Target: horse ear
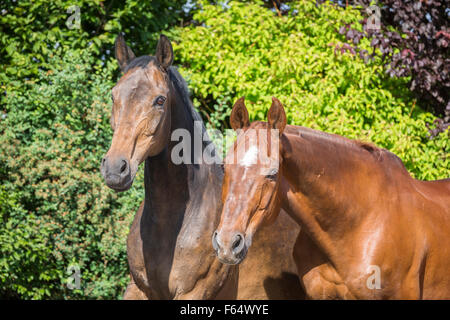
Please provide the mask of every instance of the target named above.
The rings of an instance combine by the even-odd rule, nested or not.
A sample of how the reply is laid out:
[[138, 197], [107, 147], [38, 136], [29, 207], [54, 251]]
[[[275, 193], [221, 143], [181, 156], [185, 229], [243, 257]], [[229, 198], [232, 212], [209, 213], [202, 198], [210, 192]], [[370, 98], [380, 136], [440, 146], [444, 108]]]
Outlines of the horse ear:
[[124, 71], [129, 62], [135, 58], [135, 56], [132, 50], [127, 45], [122, 34], [119, 34], [116, 39], [115, 42], [115, 55], [118, 62], [121, 70]]
[[230, 117], [230, 123], [231, 127], [235, 130], [241, 129], [249, 126], [250, 125], [248, 112], [244, 102], [245, 97], [240, 97], [235, 103], [232, 110]]
[[272, 104], [268, 112], [268, 122], [271, 129], [278, 129], [280, 135], [282, 134], [285, 128], [286, 124], [286, 115], [284, 109], [284, 108], [281, 103], [277, 98], [273, 97], [272, 100]]
[[157, 60], [162, 67], [166, 70], [170, 67], [173, 61], [173, 50], [170, 41], [165, 35], [161, 34], [157, 46], [155, 55]]

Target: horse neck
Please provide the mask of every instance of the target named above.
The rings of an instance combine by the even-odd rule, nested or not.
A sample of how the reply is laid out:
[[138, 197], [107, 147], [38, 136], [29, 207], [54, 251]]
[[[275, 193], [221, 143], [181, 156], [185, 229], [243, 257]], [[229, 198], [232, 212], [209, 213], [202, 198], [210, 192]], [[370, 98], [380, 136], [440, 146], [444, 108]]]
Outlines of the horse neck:
[[[195, 220], [188, 216], [203, 215], [201, 219], [213, 221], [217, 220], [219, 213], [212, 210], [203, 210], [200, 200], [207, 189], [214, 190], [220, 195], [222, 171], [218, 164], [208, 165], [203, 163], [198, 159], [194, 163], [194, 158], [200, 155], [193, 152], [191, 164], [174, 164], [171, 159], [172, 149], [178, 142], [170, 141], [170, 136], [175, 129], [186, 129], [190, 134], [191, 146], [194, 146], [194, 140], [199, 133], [203, 134], [204, 127], [194, 123], [193, 114], [190, 110], [191, 106], [187, 104], [186, 97], [183, 97], [179, 87], [173, 84], [173, 79], [170, 83], [169, 109], [170, 113], [170, 131], [168, 143], [161, 153], [153, 157], [149, 157], [145, 162], [145, 192], [146, 206], [149, 206], [155, 210], [145, 210], [144, 214], [151, 214], [150, 223], [157, 225], [160, 230], [166, 234], [172, 233], [175, 238], [184, 222]], [[212, 206], [220, 207], [215, 199], [210, 199]], [[202, 142], [200, 149], [204, 149], [206, 143]], [[201, 223], [196, 226], [190, 228], [202, 228]], [[211, 219], [208, 215], [215, 215]]]
[[299, 132], [295, 134], [284, 134], [281, 139], [282, 151], [281, 155], [283, 178], [280, 185], [282, 206], [328, 254], [338, 253], [335, 246], [341, 241], [345, 241], [350, 234], [359, 227], [370, 212], [369, 201], [370, 195], [379, 194], [381, 182], [380, 177], [380, 168], [377, 164], [373, 155], [355, 145], [349, 140], [340, 140], [336, 137], [319, 133]]

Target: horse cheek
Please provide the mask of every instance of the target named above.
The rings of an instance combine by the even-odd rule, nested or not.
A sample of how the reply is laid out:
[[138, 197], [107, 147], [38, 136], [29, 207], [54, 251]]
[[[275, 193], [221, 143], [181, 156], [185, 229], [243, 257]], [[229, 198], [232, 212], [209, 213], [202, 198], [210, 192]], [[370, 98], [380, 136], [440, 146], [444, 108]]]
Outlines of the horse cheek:
[[162, 112], [154, 111], [148, 118], [147, 124], [145, 132], [145, 135], [150, 136], [150, 135], [154, 135], [161, 121], [162, 116]]

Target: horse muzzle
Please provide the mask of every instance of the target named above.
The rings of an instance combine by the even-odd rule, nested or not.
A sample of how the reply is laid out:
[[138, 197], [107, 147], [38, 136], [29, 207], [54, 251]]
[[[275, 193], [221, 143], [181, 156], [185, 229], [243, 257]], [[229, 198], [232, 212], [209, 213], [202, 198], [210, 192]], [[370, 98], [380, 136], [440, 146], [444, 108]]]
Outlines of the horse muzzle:
[[107, 156], [102, 159], [101, 166], [101, 172], [108, 187], [109, 187], [116, 191], [123, 191], [127, 190], [131, 187], [133, 180], [131, 175], [130, 162], [124, 157], [111, 157]]
[[242, 262], [246, 256], [248, 250], [244, 239], [244, 235], [239, 232], [233, 234], [230, 241], [223, 241], [218, 231], [215, 231], [212, 238], [212, 244], [216, 254], [217, 258], [223, 263], [231, 265], [235, 265]]

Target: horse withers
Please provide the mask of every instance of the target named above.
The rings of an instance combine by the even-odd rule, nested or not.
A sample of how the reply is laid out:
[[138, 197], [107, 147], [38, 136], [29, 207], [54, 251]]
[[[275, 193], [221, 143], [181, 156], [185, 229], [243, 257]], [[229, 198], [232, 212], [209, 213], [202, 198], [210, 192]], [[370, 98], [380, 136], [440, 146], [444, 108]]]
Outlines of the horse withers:
[[450, 299], [450, 179], [435, 181], [420, 181], [412, 178], [399, 158], [388, 151], [370, 144], [302, 127], [287, 125], [283, 106], [275, 97], [268, 114], [268, 122], [254, 122], [250, 124], [243, 99], [237, 100], [230, 118], [233, 129], [239, 130], [237, 140], [225, 159], [225, 173], [223, 183], [223, 206], [220, 224], [212, 239], [218, 258], [225, 263], [236, 264], [243, 261], [252, 243], [253, 235], [265, 221], [274, 220], [282, 207], [302, 228], [295, 246], [294, 255], [301, 281], [309, 298], [318, 299]]
[[[196, 158], [189, 163], [175, 164], [170, 157], [177, 142], [170, 139], [175, 129], [185, 129], [193, 139], [194, 135], [204, 136], [205, 126], [196, 126], [195, 122], [202, 123], [190, 100], [185, 81], [172, 65], [173, 51], [169, 39], [162, 35], [158, 42], [155, 55], [136, 57], [120, 34], [115, 41], [115, 54], [123, 74], [112, 90], [112, 106], [111, 125], [114, 131], [111, 146], [101, 163], [101, 171], [107, 185], [116, 191], [124, 191], [130, 188], [140, 164], [145, 161], [144, 177], [145, 196], [134, 218], [127, 241], [127, 251], [131, 280], [124, 295], [124, 299], [208, 299], [219, 298], [262, 299], [266, 298], [283, 299], [301, 298], [293, 258], [286, 258], [286, 252], [291, 252], [299, 229], [290, 222], [290, 217], [283, 215], [277, 225], [283, 232], [268, 230], [259, 236], [254, 254], [249, 256], [249, 261], [238, 268], [222, 264], [215, 258], [210, 239], [219, 221], [221, 209], [221, 185], [224, 171], [219, 163], [207, 164]], [[273, 236], [283, 241], [283, 247], [270, 241]], [[201, 152], [208, 146], [211, 151], [211, 142], [203, 141]], [[271, 263], [263, 268], [259, 265], [263, 260]], [[193, 153], [191, 157], [199, 157]]]

